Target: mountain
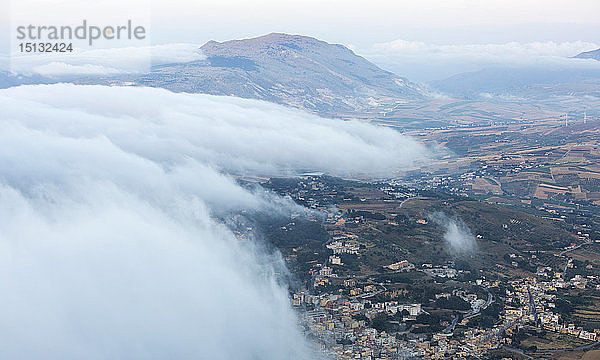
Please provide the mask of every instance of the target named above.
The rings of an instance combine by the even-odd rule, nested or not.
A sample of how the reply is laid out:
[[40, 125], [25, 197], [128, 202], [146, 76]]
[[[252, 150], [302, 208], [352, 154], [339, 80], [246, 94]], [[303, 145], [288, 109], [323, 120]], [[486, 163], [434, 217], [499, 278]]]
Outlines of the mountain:
[[579, 68], [557, 67], [524, 66], [522, 67], [502, 67], [488, 68], [477, 71], [458, 74], [443, 80], [435, 81], [429, 84], [433, 89], [456, 97], [469, 99], [485, 97], [491, 95], [509, 96], [533, 100], [547, 99], [553, 96], [560, 96], [571, 95], [600, 97], [600, 68]]
[[136, 76], [128, 75], [118, 77], [120, 81], [141, 85], [166, 88], [178, 92], [204, 93], [218, 95], [231, 95], [246, 98], [259, 99], [304, 109], [324, 115], [337, 116], [347, 114], [372, 113], [385, 106], [421, 100], [427, 98], [419, 86], [390, 72], [383, 70], [342, 45], [332, 44], [305, 36], [272, 33], [261, 37], [221, 42], [210, 41], [201, 47], [206, 59], [188, 63], [171, 64], [154, 67], [151, 73]]
[[575, 58], [588, 59], [592, 59], [600, 61], [600, 49], [599, 49], [591, 51], [583, 52], [575, 56]]
[[38, 75], [28, 75], [16, 74], [6, 71], [0, 71], [0, 89], [8, 88], [14, 86], [34, 84], [48, 84], [58, 81], [51, 79]]

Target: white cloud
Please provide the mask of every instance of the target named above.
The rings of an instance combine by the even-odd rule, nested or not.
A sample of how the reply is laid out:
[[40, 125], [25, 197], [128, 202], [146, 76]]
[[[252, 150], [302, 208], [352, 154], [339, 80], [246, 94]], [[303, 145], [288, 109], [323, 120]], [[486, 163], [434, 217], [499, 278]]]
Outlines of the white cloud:
[[103, 66], [87, 64], [83, 65], [73, 65], [60, 62], [51, 62], [51, 63], [35, 66], [32, 70], [33, 72], [43, 76], [54, 76], [77, 75], [109, 75], [122, 73], [121, 70], [113, 68], [107, 68]]
[[396, 132], [359, 123], [328, 120], [272, 104], [235, 98], [170, 93], [162, 89], [63, 85], [29, 86], [0, 90], [0, 206], [0, 336], [4, 339], [0, 358], [55, 359], [257, 359], [309, 359], [312, 353], [299, 331], [284, 288], [277, 283], [274, 272], [285, 271], [278, 257], [265, 254], [250, 242], [241, 242], [212, 215], [227, 210], [260, 209], [276, 206], [268, 196], [242, 188], [228, 174], [281, 173], [295, 168], [324, 170], [334, 174], [387, 174], [423, 155], [424, 148]]
[[414, 54], [421, 54], [425, 53], [434, 55], [449, 57], [461, 57], [465, 56], [480, 57], [499, 57], [500, 59], [510, 57], [539, 57], [543, 56], [572, 57], [583, 51], [594, 50], [600, 46], [594, 43], [580, 41], [559, 43], [550, 41], [526, 43], [512, 42], [500, 44], [478, 44], [456, 45], [445, 45], [427, 44], [422, 42], [418, 42], [402, 40], [397, 40], [392, 42], [376, 44], [373, 48], [382, 53], [395, 54], [400, 55], [413, 53]]
[[[357, 121], [343, 121], [323, 119], [313, 115], [264, 102], [231, 97], [217, 97], [206, 95], [177, 94], [158, 89], [118, 87], [58, 85], [14, 88], [10, 93], [13, 97], [53, 106], [52, 112], [64, 113], [64, 109], [75, 109], [109, 117], [100, 125], [89, 122], [72, 122], [79, 115], [70, 113], [69, 119], [56, 119], [53, 126], [70, 134], [102, 134], [121, 147], [162, 163], [180, 162], [183, 155], [231, 172], [240, 173], [247, 171], [267, 173], [274, 171], [311, 168], [315, 170], [327, 170], [337, 175], [362, 174], [392, 175], [397, 169], [412, 164], [413, 160], [425, 153], [422, 145], [389, 129], [371, 126]], [[49, 109], [14, 109], [16, 114], [34, 112], [28, 121], [46, 122], [41, 119]], [[130, 128], [123, 127], [121, 118], [131, 118], [130, 123], [137, 125], [135, 137], [130, 135]], [[151, 140], [155, 143], [149, 148], [144, 145]], [[83, 90], [90, 95], [83, 97], [79, 93]], [[106, 129], [106, 122], [115, 125]], [[55, 96], [58, 88], [62, 96]]]
[[366, 57], [384, 67], [413, 79], [426, 81], [445, 77], [462, 72], [473, 71], [492, 66], [544, 66], [561, 67], [600, 68], [600, 63], [588, 60], [570, 58], [582, 52], [597, 49], [600, 45], [593, 43], [580, 41], [568, 42], [535, 42], [525, 43], [513, 42], [498, 44], [437, 45], [420, 42], [401, 40], [396, 40], [391, 42], [376, 44], [372, 48], [360, 50]]
[[60, 53], [46, 53], [29, 55], [13, 54], [10, 58], [10, 71], [27, 74], [34, 73], [47, 76], [92, 75], [109, 75], [121, 73], [131, 73], [148, 72], [151, 65], [157, 65], [171, 63], [178, 63], [196, 61], [206, 58], [199, 49], [200, 45], [192, 44], [168, 44], [142, 47], [130, 47], [84, 50], [76, 49], [72, 52]]
[[175, 62], [190, 62], [205, 59], [205, 57], [199, 49], [201, 45], [195, 44], [166, 44], [162, 45], [155, 45], [151, 47], [152, 64], [163, 64]]

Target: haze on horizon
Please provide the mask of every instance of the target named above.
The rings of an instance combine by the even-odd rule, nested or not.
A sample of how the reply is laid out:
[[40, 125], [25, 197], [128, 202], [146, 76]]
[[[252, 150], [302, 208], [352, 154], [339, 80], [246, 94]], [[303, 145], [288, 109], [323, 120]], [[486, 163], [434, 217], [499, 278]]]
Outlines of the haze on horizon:
[[[155, 1], [152, 6], [153, 26], [156, 31], [154, 38], [156, 42], [186, 41], [223, 40], [256, 36], [271, 32], [295, 33], [317, 37], [329, 42], [349, 44], [360, 47], [400, 39], [441, 44], [467, 44], [545, 41], [598, 41], [600, 3], [593, 0], [576, 0], [567, 2], [558, 0], [499, 1], [493, 0], [465, 0], [443, 1], [438, 0], [406, 1], [375, 0], [371, 2], [330, 0], [325, 2], [313, 0], [298, 2], [285, 2], [274, 0], [265, 0], [249, 2], [240, 0], [205, 0], [198, 2], [187, 0], [176, 0], [167, 7]], [[180, 9], [186, 9], [185, 14], [181, 14]], [[177, 27], [172, 19], [177, 19]]]
[[[157, 44], [180, 42], [204, 43], [209, 40], [221, 41], [236, 38], [246, 38], [273, 32], [282, 32], [312, 36], [329, 42], [349, 44], [361, 47], [400, 39], [440, 44], [469, 44], [546, 41], [579, 41], [598, 42], [600, 23], [596, 17], [600, 9], [600, 3], [594, 0], [530, 0], [526, 1], [466, 0], [442, 1], [438, 0], [404, 1], [376, 0], [371, 2], [330, 0], [326, 1], [309, 0], [298, 2], [285, 2], [277, 0], [244, 1], [240, 0], [175, 0], [171, 2], [132, 0], [127, 2], [126, 10], [150, 14], [152, 25], [152, 43]], [[31, 19], [68, 19], [90, 13], [91, 5], [95, 16], [111, 17], [115, 6], [123, 10], [123, 4], [114, 0], [103, 1], [101, 6], [89, 0], [53, 0], [42, 2], [35, 0], [13, 1], [3, 2], [0, 23], [6, 25], [16, 16]]]

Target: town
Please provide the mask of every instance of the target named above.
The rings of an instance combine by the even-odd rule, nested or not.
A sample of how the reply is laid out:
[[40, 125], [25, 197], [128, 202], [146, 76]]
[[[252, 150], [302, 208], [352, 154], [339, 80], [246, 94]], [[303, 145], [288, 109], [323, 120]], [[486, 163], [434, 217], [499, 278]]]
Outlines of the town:
[[[467, 196], [434, 189], [423, 190], [397, 180], [366, 182], [333, 178], [315, 173], [295, 178], [271, 179], [262, 185], [323, 215], [302, 220], [300, 215], [262, 228], [263, 232], [279, 239], [277, 245], [288, 265], [301, 282], [290, 293], [292, 305], [299, 311], [306, 336], [337, 359], [390, 359], [421, 358], [444, 359], [546, 357], [567, 351], [578, 352], [598, 345], [600, 338], [600, 240], [595, 233], [577, 231], [581, 226], [565, 230], [564, 221], [555, 221], [471, 199]], [[444, 229], [429, 215], [441, 206], [467, 224], [477, 245], [475, 250], [465, 253], [453, 253], [444, 242]], [[469, 216], [475, 209], [479, 215], [490, 213], [487, 224]], [[304, 238], [300, 241], [293, 233], [300, 233]], [[533, 231], [539, 236], [522, 236]]]

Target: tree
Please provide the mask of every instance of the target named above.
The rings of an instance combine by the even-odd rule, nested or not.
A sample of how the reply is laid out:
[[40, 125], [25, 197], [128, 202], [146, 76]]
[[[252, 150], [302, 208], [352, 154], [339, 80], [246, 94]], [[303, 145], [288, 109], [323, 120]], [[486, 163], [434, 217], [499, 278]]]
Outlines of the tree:
[[572, 314], [573, 310], [573, 306], [572, 305], [569, 301], [561, 299], [556, 299], [555, 304], [556, 309], [560, 312], [558, 313], [564, 316], [564, 315], [568, 315]]
[[438, 308], [454, 310], [469, 310], [471, 307], [469, 303], [461, 298], [457, 296], [451, 296], [447, 299], [445, 298], [441, 298], [435, 301]]
[[371, 326], [380, 332], [385, 330], [388, 329], [388, 322], [392, 319], [384, 312], [378, 312], [372, 319], [372, 321]]
[[405, 309], [404, 309], [400, 312], [396, 312], [395, 316], [394, 314], [394, 319], [398, 320], [396, 321], [401, 321], [406, 317], [410, 316], [410, 313]]

